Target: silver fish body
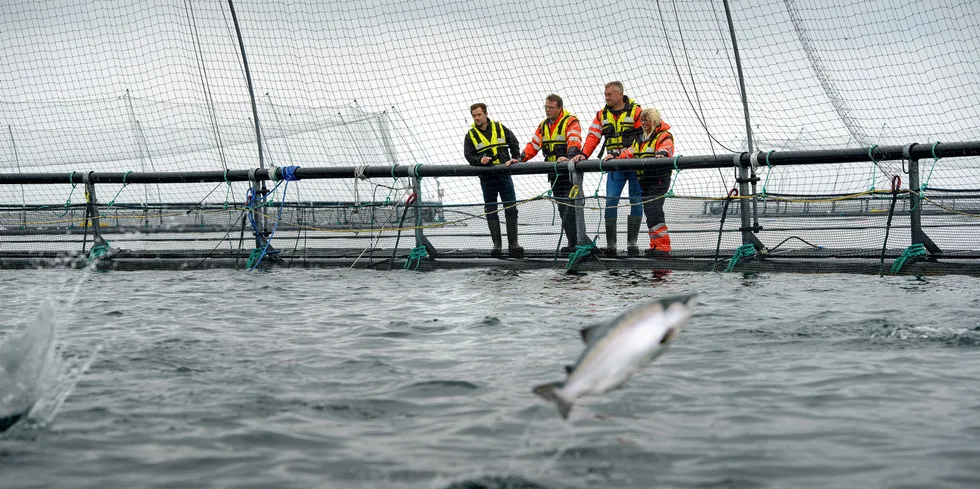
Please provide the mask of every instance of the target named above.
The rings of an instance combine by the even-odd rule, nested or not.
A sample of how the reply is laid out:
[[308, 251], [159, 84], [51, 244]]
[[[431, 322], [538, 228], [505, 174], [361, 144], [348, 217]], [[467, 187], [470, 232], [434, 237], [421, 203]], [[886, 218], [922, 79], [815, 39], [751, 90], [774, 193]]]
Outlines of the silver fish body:
[[581, 331], [586, 348], [576, 364], [565, 368], [569, 376], [565, 381], [540, 385], [534, 388], [533, 392], [545, 399], [556, 403], [562, 417], [566, 420], [575, 400], [587, 395], [603, 393], [620, 386], [641, 368], [665, 352], [682, 327], [686, 325], [693, 312], [695, 294], [665, 298], [641, 304], [627, 310], [609, 322], [586, 328]]

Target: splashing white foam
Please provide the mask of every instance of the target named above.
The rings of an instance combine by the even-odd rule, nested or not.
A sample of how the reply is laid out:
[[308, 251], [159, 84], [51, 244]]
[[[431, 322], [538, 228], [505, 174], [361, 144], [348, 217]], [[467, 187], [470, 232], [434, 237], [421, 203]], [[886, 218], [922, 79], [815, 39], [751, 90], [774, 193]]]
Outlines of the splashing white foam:
[[[83, 357], [66, 357], [58, 342], [58, 318], [64, 315], [57, 313], [51, 300], [43, 300], [35, 320], [17, 331], [12, 332], [0, 339], [0, 418], [27, 413], [25, 417], [8, 431], [12, 432], [27, 427], [42, 427], [50, 423], [81, 377], [93, 363], [100, 347]], [[76, 283], [63, 310], [67, 311], [73, 306], [83, 283], [92, 270], [87, 268]]]

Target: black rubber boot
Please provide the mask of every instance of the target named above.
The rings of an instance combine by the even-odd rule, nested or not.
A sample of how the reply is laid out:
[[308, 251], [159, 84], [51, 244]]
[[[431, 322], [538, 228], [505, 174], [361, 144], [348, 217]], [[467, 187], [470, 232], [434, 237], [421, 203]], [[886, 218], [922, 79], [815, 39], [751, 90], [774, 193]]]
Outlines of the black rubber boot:
[[605, 255], [608, 257], [615, 257], [617, 254], [617, 219], [607, 218], [605, 221], [605, 230], [606, 242]]
[[522, 256], [525, 249], [518, 244], [518, 224], [516, 216], [515, 217], [506, 217], [506, 230], [508, 242], [508, 250], [511, 255], [518, 256]]
[[627, 240], [628, 238], [627, 251], [629, 256], [640, 256], [640, 250], [638, 247], [637, 243], [639, 231], [643, 220], [642, 216], [628, 216], [627, 221]]
[[502, 240], [500, 224], [499, 219], [488, 219], [487, 222], [493, 246], [489, 256], [496, 257], [501, 256]]

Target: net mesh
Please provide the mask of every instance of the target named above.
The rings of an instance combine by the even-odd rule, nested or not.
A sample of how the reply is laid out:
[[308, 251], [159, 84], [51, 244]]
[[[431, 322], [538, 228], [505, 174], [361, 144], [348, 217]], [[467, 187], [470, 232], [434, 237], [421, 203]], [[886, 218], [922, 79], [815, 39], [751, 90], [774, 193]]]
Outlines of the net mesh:
[[[0, 212], [5, 251], [77, 251], [87, 235], [83, 186], [68, 183], [72, 172], [177, 172], [283, 166], [354, 168], [349, 178], [296, 181], [279, 187], [261, 213], [277, 227], [278, 247], [307, 255], [342, 254], [414, 246], [418, 227], [437, 249], [483, 257], [491, 245], [478, 177], [430, 177], [421, 181], [423, 209], [418, 216], [399, 207], [414, 190], [410, 178], [359, 178], [357, 168], [366, 165], [465, 165], [461, 144], [471, 122], [468, 106], [480, 101], [526, 145], [542, 118], [545, 95], [557, 93], [586, 129], [603, 103], [603, 84], [619, 79], [639, 105], [658, 108], [674, 133], [677, 155], [707, 155], [759, 150], [757, 213], [762, 243], [783, 250], [880, 250], [888, 230], [892, 256], [911, 244], [910, 206], [921, 205], [923, 229], [942, 249], [970, 254], [980, 241], [980, 165], [974, 157], [920, 160], [925, 199], [916, 205], [910, 198], [906, 161], [887, 161], [803, 166], [768, 166], [766, 153], [975, 140], [979, 122], [980, 5], [972, 1], [813, 0], [751, 0], [732, 3], [730, 14], [744, 81], [751, 132], [748, 138], [733, 39], [724, 2], [700, 1], [555, 2], [547, 0], [472, 2], [458, 0], [248, 1], [226, 2], [161, 1], [96, 1], [60, 6], [13, 0], [0, 5], [0, 124], [0, 173], [62, 173], [65, 184], [3, 185]], [[98, 184], [102, 231], [116, 248], [151, 251], [238, 250], [248, 183]], [[732, 168], [675, 171], [665, 208], [676, 256], [729, 255], [742, 244], [739, 202], [724, 203], [737, 175]], [[545, 175], [515, 175], [522, 245], [530, 252], [553, 253], [562, 245], [560, 223]], [[585, 173], [582, 192], [588, 236], [605, 245], [606, 173]], [[619, 248], [626, 248], [628, 201], [617, 210]], [[896, 175], [903, 181], [892, 218], [890, 188]], [[639, 246], [646, 249], [646, 226], [642, 226]]]

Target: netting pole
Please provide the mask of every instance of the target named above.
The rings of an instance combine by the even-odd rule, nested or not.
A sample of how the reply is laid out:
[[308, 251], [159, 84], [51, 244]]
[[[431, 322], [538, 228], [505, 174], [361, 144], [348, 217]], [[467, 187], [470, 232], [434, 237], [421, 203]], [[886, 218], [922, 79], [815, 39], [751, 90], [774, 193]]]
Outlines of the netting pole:
[[[235, 9], [232, 0], [228, 0], [229, 8], [235, 28], [242, 58], [243, 66], [250, 98], [252, 109], [258, 150], [259, 164], [259, 169], [265, 169], [264, 157], [257, 106], [250, 70], [248, 64], [243, 38]], [[260, 196], [263, 200], [268, 192], [266, 185], [265, 180], [257, 182], [258, 188], [254, 187], [256, 195]], [[261, 217], [262, 225], [262, 233], [267, 236], [268, 234], [268, 221], [264, 212]], [[257, 184], [253, 180], [253, 185]]]
[[[747, 199], [742, 197], [739, 201], [739, 208], [741, 224], [739, 229], [742, 237], [742, 245], [752, 244], [758, 252], [766, 248], [755, 234], [756, 230], [761, 228], [752, 226], [751, 217], [748, 211]], [[738, 177], [736, 180], [739, 186], [738, 190], [740, 196], [752, 195], [752, 202], [755, 203], [754, 183], [753, 185], [752, 194], [749, 194], [749, 182], [753, 180], [750, 176], [749, 169], [741, 164], [741, 158], [744, 153], [737, 153], [733, 155], [733, 163], [738, 169]]]
[[421, 179], [418, 175], [418, 169], [421, 164], [415, 166], [413, 171], [414, 177], [412, 180], [413, 191], [416, 197], [413, 207], [414, 207], [415, 227], [416, 247], [424, 247], [430, 256], [435, 256], [436, 250], [429, 240], [424, 235], [422, 227], [423, 216], [421, 207], [423, 199]]
[[93, 231], [93, 249], [98, 248], [106, 247], [106, 242], [101, 235], [100, 224], [100, 214], [98, 208], [98, 203], [95, 190], [95, 186], [91, 179], [92, 172], [88, 172], [82, 175], [85, 187], [86, 213], [85, 219], [91, 224]]
[[[134, 141], [137, 151], [137, 156], [140, 162], [140, 172], [146, 172], [145, 165], [145, 159], [143, 150], [143, 146], [140, 141], [138, 120], [133, 107], [129, 89], [127, 89], [124, 97], [126, 101], [127, 107], [130, 117], [134, 135]], [[148, 216], [148, 203], [149, 203], [147, 186], [144, 183], [143, 188], [144, 197], [143, 200], [144, 227], [149, 227]]]
[[[21, 173], [21, 169], [15, 141], [12, 131], [12, 127], [8, 124], [8, 130], [12, 151], [18, 174]], [[24, 186], [20, 184], [20, 188], [22, 200], [22, 209], [21, 216], [22, 220], [21, 227], [26, 229], [26, 203]]]
[[912, 145], [908, 145], [903, 150], [903, 155], [908, 161], [910, 212], [911, 244], [922, 244], [932, 254], [938, 254], [942, 253], [941, 249], [928, 237], [922, 229], [921, 218], [920, 180], [918, 159], [910, 157], [910, 149]]
[[[260, 197], [256, 190], [261, 187], [263, 191], [266, 189], [263, 180], [261, 186], [256, 175], [256, 169], [250, 169], [248, 174], [252, 193], [251, 199], [246, 199], [247, 215], [250, 221], [254, 223], [256, 216], [256, 209], [264, 206], [266, 202], [264, 198], [266, 194], [265, 191]], [[259, 216], [263, 223], [263, 228], [261, 232], [253, 226], [253, 232], [255, 239], [255, 248], [259, 249], [264, 247], [268, 234], [264, 226], [265, 222], [263, 218], [266, 212], [263, 209]]]
[[741, 95], [745, 120], [747, 143], [748, 151], [751, 155], [753, 151], [753, 143], [746, 90], [745, 88], [744, 77], [737, 44], [734, 27], [728, 0], [723, 0], [730, 33], [733, 49]]
[[[759, 250], [765, 248], [754, 234], [757, 230], [761, 229], [758, 224], [757, 203], [755, 199], [757, 178], [753, 167], [749, 169], [739, 165], [739, 179], [740, 187], [739, 191], [741, 196], [752, 195], [751, 202], [744, 198], [740, 200], [741, 223], [743, 240], [743, 245], [751, 243]], [[723, 0], [732, 43], [742, 101], [746, 132], [746, 137], [748, 153], [752, 154], [754, 150], [749, 111], [743, 71], [737, 44], [734, 26], [728, 0]], [[748, 193], [747, 182], [751, 181], [751, 194]], [[747, 211], [750, 202], [752, 208], [752, 217]], [[752, 221], [754, 216], [754, 226]]]
[[575, 166], [573, 161], [569, 160], [568, 167], [569, 173], [568, 177], [572, 180], [572, 187], [575, 194], [572, 198], [572, 202], [574, 207], [576, 226], [576, 242], [581, 246], [592, 241], [588, 237], [584, 214], [584, 201], [583, 194], [581, 190], [584, 181], [582, 173], [575, 170]]

